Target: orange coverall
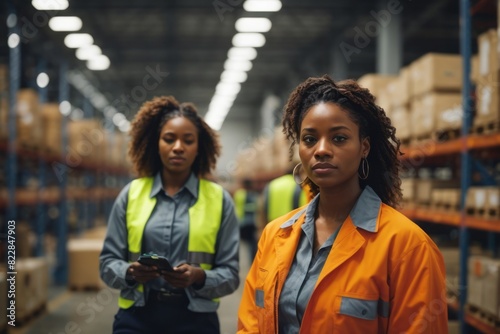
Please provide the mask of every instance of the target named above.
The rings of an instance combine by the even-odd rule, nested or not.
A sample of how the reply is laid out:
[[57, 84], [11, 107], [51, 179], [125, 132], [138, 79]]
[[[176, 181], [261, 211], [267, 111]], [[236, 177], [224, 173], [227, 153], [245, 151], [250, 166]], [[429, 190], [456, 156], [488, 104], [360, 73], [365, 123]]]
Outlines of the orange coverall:
[[[343, 224], [336, 238], [313, 291], [303, 317], [300, 333], [318, 334], [323, 333], [362, 334], [385, 333], [419, 333], [448, 334], [448, 323], [444, 263], [440, 251], [426, 233], [406, 217], [388, 205], [378, 202], [378, 205], [364, 206], [358, 210], [372, 210], [371, 225], [361, 221], [353, 222], [353, 211]], [[280, 294], [295, 255], [305, 215], [305, 208], [300, 208], [267, 224], [259, 242], [259, 251], [247, 276], [238, 315], [238, 333], [278, 333], [278, 305]]]

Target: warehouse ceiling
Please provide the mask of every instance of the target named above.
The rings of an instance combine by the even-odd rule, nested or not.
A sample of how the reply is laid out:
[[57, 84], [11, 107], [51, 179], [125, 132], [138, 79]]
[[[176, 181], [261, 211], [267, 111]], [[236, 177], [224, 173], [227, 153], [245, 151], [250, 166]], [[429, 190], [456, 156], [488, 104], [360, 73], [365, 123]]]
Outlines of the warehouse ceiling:
[[[105, 0], [72, 0], [65, 11], [41, 13], [33, 8], [29, 0], [13, 2], [24, 29], [23, 56], [24, 86], [29, 86], [37, 65], [46, 60], [46, 68], [51, 78], [57, 78], [59, 64], [66, 58], [73, 74], [81, 74], [107, 98], [108, 102], [131, 119], [141, 103], [157, 95], [171, 94], [181, 101], [192, 101], [205, 113], [219, 81], [235, 29], [237, 18], [249, 16], [266, 16], [273, 22], [271, 30], [265, 33], [266, 44], [257, 49], [258, 55], [228, 115], [228, 119], [248, 121], [256, 119], [265, 97], [271, 93], [284, 99], [295, 85], [309, 76], [333, 72], [335, 50], [342, 42], [352, 44], [356, 34], [356, 28], [362, 29], [375, 18], [371, 13], [395, 4], [400, 8], [403, 50], [402, 65], [406, 65], [426, 52], [459, 53], [459, 0], [393, 0], [379, 3], [369, 0], [282, 0], [282, 10], [274, 13], [247, 13], [242, 6], [243, 0]], [[109, 69], [102, 71], [89, 71], [84, 63], [75, 58], [74, 50], [65, 47], [63, 41], [66, 33], [52, 31], [43, 19], [56, 15], [75, 15], [83, 20], [82, 32], [90, 33], [94, 38], [94, 42], [111, 61]], [[363, 74], [376, 71], [376, 40], [372, 38], [359, 52], [351, 54], [351, 61], [343, 70], [344, 75], [356, 79]], [[493, 1], [473, 1], [475, 30], [482, 30], [496, 25]], [[49, 99], [57, 99], [58, 85], [51, 80]], [[8, 59], [7, 48], [3, 40], [1, 47], [2, 59]], [[72, 91], [73, 100], [78, 101], [80, 94]]]

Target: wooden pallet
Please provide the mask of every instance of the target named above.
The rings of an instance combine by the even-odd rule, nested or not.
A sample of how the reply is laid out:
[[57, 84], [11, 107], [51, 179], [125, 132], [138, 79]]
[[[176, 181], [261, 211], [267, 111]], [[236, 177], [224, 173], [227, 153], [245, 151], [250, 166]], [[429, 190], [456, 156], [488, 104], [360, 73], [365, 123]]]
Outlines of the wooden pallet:
[[461, 137], [461, 129], [445, 129], [441, 130], [437, 130], [431, 135], [431, 139], [433, 139], [440, 142], [447, 141], [459, 138]]
[[499, 133], [500, 131], [500, 122], [497, 120], [494, 121], [486, 122], [478, 124], [474, 124], [471, 129], [472, 133], [477, 134], [486, 134]]
[[484, 208], [471, 207], [467, 207], [466, 210], [466, 214], [472, 216], [480, 218], [484, 218], [486, 211]]
[[448, 213], [460, 212], [460, 206], [455, 204], [456, 205], [453, 205], [449, 203], [445, 203], [441, 202], [442, 203], [433, 203], [433, 205], [431, 207], [433, 210], [440, 211]]
[[500, 219], [500, 209], [498, 208], [489, 208], [485, 210], [484, 217], [487, 219]]
[[500, 330], [500, 319], [499, 317], [488, 312], [480, 308], [473, 305], [467, 304], [465, 306], [466, 311], [475, 318], [488, 325], [496, 329], [496, 330]]

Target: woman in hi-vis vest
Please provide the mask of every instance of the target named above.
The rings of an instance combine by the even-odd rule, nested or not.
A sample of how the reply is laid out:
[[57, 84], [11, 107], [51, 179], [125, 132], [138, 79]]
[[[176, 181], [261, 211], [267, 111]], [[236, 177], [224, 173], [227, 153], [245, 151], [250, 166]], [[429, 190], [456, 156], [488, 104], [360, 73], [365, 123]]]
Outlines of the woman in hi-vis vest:
[[[284, 109], [283, 121], [284, 132], [293, 144], [298, 144], [301, 163], [295, 169], [296, 183], [308, 183], [316, 196], [305, 208], [299, 208], [269, 223], [263, 231], [258, 246], [258, 252], [247, 276], [238, 315], [238, 333], [299, 333], [303, 334], [344, 333], [354, 334], [447, 333], [447, 305], [443, 257], [431, 238], [418, 226], [394, 208], [402, 197], [399, 174], [400, 143], [396, 136], [396, 130], [382, 108], [376, 105], [372, 94], [352, 80], [337, 82], [326, 76], [307, 79], [292, 92]], [[300, 178], [300, 168], [305, 172], [306, 178]]]
[[[219, 298], [235, 291], [239, 284], [239, 228], [231, 196], [219, 185], [201, 177], [210, 173], [221, 150], [217, 135], [202, 119], [193, 105], [189, 103], [178, 103], [173, 96], [155, 98], [142, 106], [131, 125], [129, 155], [139, 177], [127, 185], [117, 197], [109, 218], [107, 234], [100, 258], [101, 277], [107, 285], [120, 290], [119, 309], [113, 324], [113, 333], [220, 333], [219, 321], [216, 311], [219, 305]], [[169, 270], [158, 262], [157, 256], [165, 257], [173, 267]], [[140, 255], [149, 255], [153, 262], [146, 264]]]

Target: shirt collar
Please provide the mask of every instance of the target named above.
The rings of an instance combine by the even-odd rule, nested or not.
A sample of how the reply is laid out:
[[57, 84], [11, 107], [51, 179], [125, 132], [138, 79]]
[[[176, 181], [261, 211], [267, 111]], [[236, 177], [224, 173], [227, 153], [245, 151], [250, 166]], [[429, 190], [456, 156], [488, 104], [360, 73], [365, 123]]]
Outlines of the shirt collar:
[[[377, 232], [378, 228], [377, 221], [381, 204], [381, 200], [371, 187], [367, 186], [365, 188], [356, 202], [350, 213], [351, 220], [355, 226], [370, 232]], [[319, 202], [320, 193], [314, 197], [305, 210], [306, 216], [304, 222], [306, 226], [313, 223], [315, 211]], [[284, 228], [291, 227], [305, 211], [301, 210], [291, 218], [282, 224], [280, 227]]]
[[[181, 189], [180, 190], [184, 189], [184, 188], [188, 190], [195, 199], [197, 199], [198, 195], [198, 178], [192, 173], [191, 173], [188, 179]], [[151, 198], [156, 196], [163, 188], [161, 177], [161, 172], [158, 172], [154, 177], [153, 185], [151, 191], [150, 196]]]

